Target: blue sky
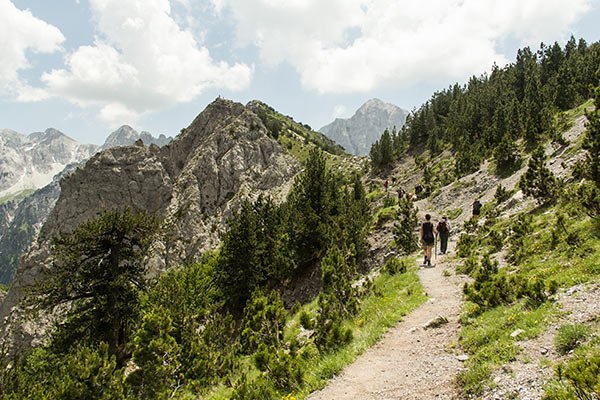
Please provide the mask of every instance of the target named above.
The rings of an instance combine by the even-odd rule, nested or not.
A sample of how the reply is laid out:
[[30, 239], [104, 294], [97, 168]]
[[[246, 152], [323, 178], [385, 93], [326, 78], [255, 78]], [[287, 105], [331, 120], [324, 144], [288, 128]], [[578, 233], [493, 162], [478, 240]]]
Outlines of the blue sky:
[[494, 62], [501, 66], [514, 60], [517, 48], [528, 45], [537, 50], [540, 42], [564, 44], [571, 34], [591, 42], [600, 40], [600, 1], [594, 0], [333, 0], [102, 0], [0, 0], [0, 127], [28, 133], [54, 127], [85, 143], [102, 143], [107, 135], [124, 123], [157, 134], [175, 135], [219, 95], [243, 103], [256, 98], [316, 129], [338, 117], [349, 117], [366, 100], [377, 97], [410, 110], [428, 99], [434, 91], [489, 70]]

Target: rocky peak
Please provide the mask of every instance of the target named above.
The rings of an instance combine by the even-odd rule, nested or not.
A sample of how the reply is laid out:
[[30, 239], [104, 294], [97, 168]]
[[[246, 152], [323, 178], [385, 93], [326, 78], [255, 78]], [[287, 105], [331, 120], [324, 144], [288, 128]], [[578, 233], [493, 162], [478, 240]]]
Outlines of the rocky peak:
[[155, 243], [147, 261], [151, 271], [157, 272], [176, 265], [192, 262], [205, 250], [216, 247], [226, 217], [244, 198], [284, 191], [300, 168], [299, 162], [285, 153], [276, 141], [269, 136], [261, 120], [248, 106], [218, 98], [211, 104], [167, 146], [146, 145], [110, 148], [97, 153], [83, 166], [61, 180], [60, 196], [38, 236], [19, 266], [10, 290], [0, 308], [0, 336], [9, 337], [23, 345], [31, 341], [32, 337], [12, 321], [12, 311], [21, 297], [22, 289], [51, 272], [49, 257], [50, 239], [55, 233], [72, 231], [76, 226], [106, 210], [125, 207], [145, 210], [163, 217], [172, 227], [166, 236]]
[[157, 138], [148, 132], [144, 131], [140, 133], [128, 125], [123, 125], [108, 136], [101, 148], [101, 150], [121, 146], [128, 146], [133, 144], [141, 138], [145, 145], [154, 144], [159, 146], [163, 146], [170, 142], [173, 139], [162, 134]]
[[378, 99], [370, 99], [361, 106], [350, 119], [345, 119], [339, 118], [318, 130], [341, 145], [349, 152], [356, 155], [367, 155], [370, 150], [371, 145], [379, 138], [385, 129], [392, 129], [394, 126], [399, 129], [404, 123], [406, 118], [407, 112], [392, 104], [384, 102]]

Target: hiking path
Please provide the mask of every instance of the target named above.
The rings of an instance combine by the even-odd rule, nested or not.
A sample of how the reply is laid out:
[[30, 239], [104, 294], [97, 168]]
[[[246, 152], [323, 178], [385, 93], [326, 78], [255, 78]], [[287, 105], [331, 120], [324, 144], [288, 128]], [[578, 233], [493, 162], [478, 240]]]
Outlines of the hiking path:
[[[418, 274], [428, 298], [426, 302], [405, 317], [393, 328], [384, 335], [378, 343], [366, 351], [352, 364], [348, 366], [323, 389], [311, 394], [307, 399], [314, 400], [337, 400], [350, 399], [371, 400], [404, 399], [460, 399], [454, 381], [457, 373], [462, 369], [461, 354], [457, 344], [460, 329], [459, 318], [461, 310], [462, 287], [466, 278], [455, 274], [450, 260], [451, 256], [438, 254], [433, 267], [419, 267]], [[449, 245], [450, 254], [454, 252], [455, 238], [451, 238]], [[447, 323], [443, 322], [437, 327], [434, 321], [447, 319]]]

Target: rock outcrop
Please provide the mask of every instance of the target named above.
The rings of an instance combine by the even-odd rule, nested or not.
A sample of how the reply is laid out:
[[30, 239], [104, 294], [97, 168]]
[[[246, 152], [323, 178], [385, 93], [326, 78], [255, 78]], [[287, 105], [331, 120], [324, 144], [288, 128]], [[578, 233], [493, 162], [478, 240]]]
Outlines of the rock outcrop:
[[[78, 160], [82, 157], [75, 157], [79, 162], [66, 165], [47, 185], [36, 190], [32, 193], [24, 192], [0, 205], [0, 283], [7, 284], [11, 282], [19, 261], [39, 232], [40, 228], [44, 224], [60, 195], [60, 180], [75, 170], [78, 164], [82, 164], [92, 154], [88, 154], [83, 160]], [[143, 143], [163, 145], [168, 144], [173, 138], [162, 135], [156, 138], [147, 132], [140, 133], [127, 126], [123, 126], [108, 137], [101, 149], [107, 149], [112, 147], [130, 145], [141, 139]], [[73, 148], [72, 140], [57, 131], [50, 129], [44, 134], [30, 134], [28, 140], [35, 141], [44, 136], [47, 142], [66, 140]], [[56, 159], [60, 161], [68, 161], [64, 149], [54, 144], [45, 148], [48, 152], [46, 159]], [[4, 130], [5, 138], [11, 138], [12, 143], [22, 143], [23, 136], [12, 131]], [[31, 183], [34, 190], [41, 181]], [[87, 146], [94, 151], [98, 146]], [[84, 152], [78, 152], [82, 156], [87, 154]], [[58, 147], [58, 153], [53, 153]], [[38, 156], [42, 151], [38, 149]], [[85, 144], [81, 148], [87, 148]]]
[[300, 168], [298, 161], [287, 154], [273, 138], [261, 120], [248, 106], [217, 98], [170, 144], [161, 148], [155, 145], [146, 146], [142, 144], [126, 147], [117, 147], [102, 151], [60, 182], [61, 194], [35, 242], [20, 264], [10, 289], [0, 309], [0, 328], [2, 335], [18, 345], [28, 345], [38, 336], [37, 327], [15, 324], [14, 319], [19, 314], [18, 305], [24, 288], [51, 272], [49, 257], [49, 244], [52, 237], [59, 232], [69, 232], [83, 222], [109, 209], [125, 207], [156, 213], [169, 223], [170, 231], [153, 246], [153, 252], [148, 258], [149, 268], [156, 273], [172, 266], [194, 261], [205, 250], [215, 247], [218, 243], [224, 220], [243, 198], [284, 190]]
[[392, 104], [384, 102], [378, 99], [371, 99], [362, 105], [350, 119], [338, 119], [318, 130], [342, 146], [350, 153], [356, 155], [367, 155], [373, 143], [380, 138], [385, 129], [400, 128], [404, 123], [408, 113], [404, 110]]

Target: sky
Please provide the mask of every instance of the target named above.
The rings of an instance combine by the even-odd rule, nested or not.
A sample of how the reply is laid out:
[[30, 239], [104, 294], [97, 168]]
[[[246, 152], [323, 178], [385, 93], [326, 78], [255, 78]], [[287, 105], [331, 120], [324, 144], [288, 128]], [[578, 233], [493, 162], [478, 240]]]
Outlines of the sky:
[[175, 136], [218, 96], [245, 103], [254, 99], [262, 100], [277, 110], [317, 129], [339, 117], [348, 119], [367, 99], [378, 98], [409, 110], [421, 105], [436, 91], [491, 70], [493, 63], [502, 66], [514, 61], [517, 49], [528, 45], [536, 51], [541, 43], [566, 42], [571, 35], [591, 43], [600, 40], [600, 0], [134, 0], [0, 0], [0, 127], [27, 134], [53, 127], [84, 143], [101, 144], [109, 133], [126, 123], [139, 131]]

